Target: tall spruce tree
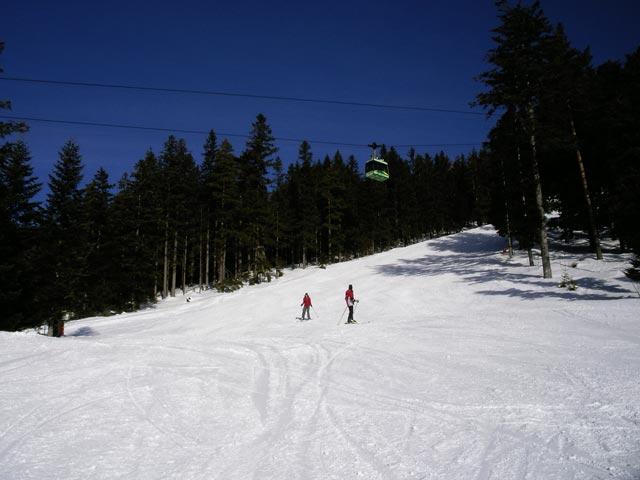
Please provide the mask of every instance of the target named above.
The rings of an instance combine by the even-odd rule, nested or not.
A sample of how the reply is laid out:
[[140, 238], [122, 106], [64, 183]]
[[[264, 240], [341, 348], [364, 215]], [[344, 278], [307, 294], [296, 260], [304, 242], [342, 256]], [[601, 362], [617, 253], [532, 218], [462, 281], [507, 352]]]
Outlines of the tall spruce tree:
[[[210, 186], [212, 193], [213, 217], [215, 221], [215, 227], [214, 244], [217, 270], [216, 281], [218, 288], [222, 290], [227, 288], [228, 280], [227, 271], [231, 268], [235, 268], [235, 255], [236, 255], [234, 239], [238, 238], [240, 225], [238, 220], [240, 206], [240, 202], [238, 186], [240, 174], [239, 163], [233, 152], [233, 145], [225, 138], [217, 151], [215, 163], [212, 168], [212, 182]], [[234, 258], [229, 254], [233, 252]], [[234, 275], [238, 273], [234, 269]]]
[[[562, 213], [565, 218], [577, 217], [586, 219], [581, 226], [589, 233], [590, 245], [597, 259], [602, 259], [602, 253], [592, 197], [589, 187], [583, 152], [582, 139], [584, 133], [582, 129], [584, 113], [589, 107], [588, 89], [592, 78], [591, 56], [588, 50], [581, 52], [571, 46], [562, 25], [558, 24], [546, 43], [549, 50], [549, 65], [545, 72], [547, 76], [544, 80], [545, 86], [541, 99], [541, 123], [545, 126], [541, 130], [549, 149], [555, 150], [561, 155], [565, 152], [569, 154], [559, 159], [551, 155], [553, 161], [553, 174], [547, 177], [560, 180], [558, 195], [562, 197], [564, 192], [569, 192], [570, 197], [562, 204]], [[572, 169], [563, 168], [571, 156], [575, 157], [575, 163], [571, 162]], [[570, 187], [579, 184], [581, 189]], [[583, 202], [573, 201], [581, 197]], [[578, 209], [571, 208], [575, 203]], [[574, 178], [580, 181], [569, 181]]]
[[119, 190], [113, 201], [113, 222], [114, 236], [118, 239], [116, 245], [119, 268], [116, 283], [117, 295], [116, 308], [128, 310], [135, 309], [144, 303], [154, 301], [159, 290], [160, 273], [158, 265], [161, 259], [160, 254], [163, 244], [164, 227], [165, 223], [162, 208], [160, 170], [159, 162], [153, 151], [149, 150], [144, 157], [135, 164], [134, 170], [130, 177], [126, 175], [119, 181]]
[[408, 163], [403, 160], [393, 146], [386, 154], [385, 159], [388, 163], [391, 174], [390, 178], [387, 182], [387, 209], [389, 213], [389, 222], [393, 232], [393, 240], [401, 242], [402, 245], [406, 245], [410, 241], [411, 235], [412, 225], [409, 213], [411, 209], [411, 199], [412, 195], [409, 185], [410, 171]]
[[281, 256], [282, 248], [284, 244], [283, 239], [283, 231], [285, 222], [286, 208], [284, 200], [283, 191], [282, 187], [285, 181], [285, 176], [283, 172], [283, 167], [281, 158], [277, 156], [273, 163], [274, 180], [273, 184], [274, 188], [270, 195], [270, 199], [269, 203], [271, 212], [271, 217], [273, 220], [273, 228], [270, 232], [270, 243], [273, 245], [271, 249], [278, 276], [283, 265]]
[[196, 210], [195, 205], [198, 200], [198, 172], [196, 164], [183, 139], [176, 139], [172, 134], [165, 143], [160, 158], [165, 226], [165, 238], [163, 262], [164, 266], [163, 285], [163, 298], [170, 294], [173, 298], [176, 294], [176, 289], [179, 281], [184, 294], [186, 289], [189, 248], [193, 239], [196, 235], [196, 227], [198, 223], [194, 214]]
[[626, 273], [633, 278], [640, 278], [640, 228], [638, 216], [640, 209], [640, 150], [640, 95], [638, 87], [640, 83], [640, 47], [632, 53], [627, 55], [619, 77], [618, 82], [620, 88], [617, 93], [617, 111], [614, 120], [616, 128], [615, 136], [618, 140], [616, 144], [611, 146], [613, 157], [612, 168], [615, 173], [612, 180], [611, 193], [611, 214], [622, 243], [633, 251], [636, 256], [632, 266]]
[[215, 225], [213, 197], [213, 187], [215, 183], [215, 179], [214, 170], [216, 165], [218, 149], [216, 133], [212, 129], [208, 135], [204, 146], [203, 159], [199, 169], [200, 177], [200, 211], [199, 256], [200, 257], [199, 280], [200, 285], [205, 284], [207, 288], [211, 286], [211, 280], [212, 268], [214, 264], [213, 260], [215, 256], [211, 250], [213, 234], [213, 229]]
[[109, 183], [108, 173], [101, 167], [92, 180], [85, 186], [83, 198], [83, 217], [87, 250], [85, 291], [92, 310], [97, 314], [116, 304], [117, 293], [113, 290], [120, 266], [117, 256], [116, 248], [116, 239], [112, 238], [113, 229], [112, 220], [113, 185]]
[[30, 154], [25, 142], [19, 141], [15, 143], [7, 143], [0, 148], [0, 330], [15, 330], [36, 325], [36, 281], [36, 262], [34, 258], [39, 227], [39, 202], [34, 200], [41, 187], [34, 177]]
[[268, 203], [269, 170], [271, 166], [271, 158], [278, 150], [274, 143], [275, 139], [264, 115], [258, 114], [254, 123], [245, 149], [240, 158], [242, 174], [240, 184], [240, 193], [242, 200], [241, 230], [242, 234], [241, 240], [243, 244], [245, 255], [249, 262], [249, 270], [253, 272], [254, 280], [258, 281], [263, 273], [268, 269], [262, 254], [266, 237], [266, 231], [270, 226]]
[[322, 257], [321, 262], [332, 262], [336, 257], [340, 259], [344, 237], [341, 229], [344, 215], [344, 199], [345, 187], [343, 177], [345, 167], [342, 155], [337, 150], [332, 160], [328, 155], [324, 159], [320, 178], [318, 183], [319, 187], [318, 193], [320, 202], [321, 228]]
[[74, 318], [86, 312], [87, 304], [83, 286], [86, 263], [86, 249], [85, 232], [82, 221], [83, 193], [80, 187], [83, 167], [79, 147], [73, 140], [69, 140], [59, 152], [59, 159], [54, 166], [53, 173], [49, 175], [49, 191], [45, 212], [45, 235], [46, 243], [43, 247], [44, 261], [42, 265], [42, 272], [46, 277], [43, 282], [44, 301], [49, 305], [47, 316], [50, 326], [50, 332], [54, 337], [63, 333], [63, 320]]
[[317, 252], [317, 232], [320, 222], [318, 209], [316, 169], [313, 168], [313, 159], [310, 144], [304, 140], [299, 149], [298, 156], [300, 163], [300, 179], [298, 185], [300, 189], [299, 196], [299, 202], [297, 206], [298, 230], [300, 233], [300, 241], [302, 249], [302, 258], [303, 268], [307, 266], [310, 252]]
[[547, 235], [545, 209], [538, 161], [538, 108], [545, 86], [544, 79], [548, 78], [549, 52], [547, 47], [552, 28], [536, 0], [531, 6], [516, 5], [511, 7], [505, 0], [497, 0], [496, 4], [501, 24], [493, 30], [496, 47], [488, 51], [487, 60], [494, 67], [477, 78], [491, 89], [477, 96], [477, 103], [487, 109], [490, 116], [499, 108], [515, 109], [517, 126], [525, 133], [529, 142], [527, 155], [522, 157], [527, 160], [533, 188], [536, 209], [538, 237], [540, 245], [544, 278], [551, 278], [552, 274]]

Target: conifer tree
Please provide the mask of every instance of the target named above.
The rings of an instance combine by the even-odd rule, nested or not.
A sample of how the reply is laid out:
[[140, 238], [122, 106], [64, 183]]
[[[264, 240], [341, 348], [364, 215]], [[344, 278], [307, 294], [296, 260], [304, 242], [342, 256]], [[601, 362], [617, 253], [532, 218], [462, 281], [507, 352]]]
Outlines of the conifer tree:
[[210, 187], [212, 192], [213, 217], [215, 221], [215, 235], [214, 240], [217, 270], [217, 284], [219, 289], [225, 289], [227, 282], [227, 272], [229, 265], [235, 265], [235, 257], [229, 263], [229, 252], [238, 253], [233, 250], [235, 246], [232, 240], [238, 238], [240, 225], [238, 221], [240, 203], [238, 185], [240, 173], [238, 161], [233, 152], [233, 148], [230, 142], [226, 139], [221, 143], [216, 155], [216, 159], [212, 169], [213, 182]]
[[97, 314], [115, 304], [117, 295], [112, 289], [115, 285], [116, 277], [120, 267], [115, 248], [116, 241], [112, 236], [113, 229], [112, 220], [113, 185], [109, 183], [108, 173], [101, 167], [90, 182], [86, 185], [83, 197], [83, 207], [84, 225], [87, 251], [85, 291], [92, 308]]
[[412, 224], [415, 225], [415, 234], [419, 236], [432, 236], [434, 229], [434, 224], [435, 212], [433, 198], [434, 187], [433, 160], [428, 154], [422, 155], [415, 155], [410, 151], [410, 161], [411, 175], [410, 190], [413, 196], [412, 203], [414, 207], [411, 212]]
[[298, 158], [300, 162], [300, 177], [298, 185], [300, 189], [299, 196], [299, 202], [297, 208], [298, 227], [300, 234], [300, 241], [302, 249], [302, 260], [303, 268], [306, 267], [309, 259], [309, 252], [316, 251], [317, 243], [317, 230], [320, 224], [319, 213], [317, 208], [316, 171], [313, 167], [313, 162], [311, 148], [309, 142], [303, 141], [299, 149]]
[[25, 142], [19, 141], [15, 143], [8, 143], [0, 147], [0, 330], [15, 330], [37, 324], [35, 303], [36, 299], [36, 263], [35, 256], [37, 237], [39, 230], [39, 202], [34, 200], [41, 187], [34, 177], [30, 154]]
[[117, 239], [115, 247], [119, 266], [116, 284], [117, 290], [115, 306], [120, 309], [130, 310], [137, 308], [143, 303], [154, 301], [159, 290], [160, 273], [158, 269], [165, 225], [160, 194], [160, 168], [158, 160], [153, 151], [149, 150], [144, 158], [136, 162], [132, 176], [124, 175], [119, 184], [119, 190], [113, 201], [113, 221], [114, 235]]
[[268, 267], [260, 253], [264, 248], [264, 243], [266, 236], [266, 231], [269, 227], [268, 208], [268, 186], [269, 182], [268, 173], [271, 166], [271, 156], [278, 151], [274, 144], [275, 139], [264, 115], [259, 114], [252, 125], [252, 129], [244, 151], [240, 157], [241, 169], [240, 192], [242, 199], [241, 231], [242, 235], [241, 239], [249, 262], [249, 269], [254, 273], [254, 280], [258, 281], [262, 273], [266, 271]]
[[347, 160], [345, 175], [345, 184], [346, 188], [344, 198], [344, 202], [343, 229], [345, 238], [344, 251], [347, 258], [362, 252], [359, 247], [360, 242], [359, 238], [362, 234], [364, 224], [362, 218], [362, 212], [363, 204], [358, 203], [361, 199], [360, 194], [361, 185], [363, 181], [361, 175], [358, 164], [354, 156], [350, 155]]
[[173, 298], [176, 294], [176, 289], [179, 281], [185, 294], [190, 243], [196, 235], [195, 206], [198, 200], [198, 171], [194, 160], [183, 139], [176, 139], [172, 134], [165, 143], [160, 158], [160, 164], [162, 183], [163, 203], [165, 222], [165, 237], [163, 263], [164, 267], [163, 282], [163, 298], [170, 294]]
[[283, 172], [282, 161], [279, 156], [273, 161], [274, 181], [274, 189], [270, 196], [269, 206], [270, 204], [271, 217], [273, 220], [273, 228], [270, 235], [275, 265], [279, 276], [282, 265], [282, 260], [281, 256], [282, 248], [285, 243], [283, 240], [283, 233], [285, 225], [286, 211], [286, 206], [282, 188], [285, 181], [285, 176]]
[[47, 318], [50, 324], [50, 333], [55, 336], [62, 334], [62, 321], [77, 317], [86, 311], [87, 305], [83, 284], [86, 263], [85, 233], [82, 222], [82, 213], [83, 197], [81, 187], [83, 165], [78, 145], [70, 139], [59, 152], [59, 159], [54, 166], [53, 174], [49, 175], [49, 191], [45, 212], [45, 233], [43, 239], [47, 242], [43, 249], [44, 254], [43, 272], [46, 276], [43, 287], [44, 299], [49, 306]]
[[213, 234], [212, 232], [215, 222], [213, 215], [214, 208], [213, 199], [213, 188], [215, 180], [214, 170], [216, 165], [218, 148], [215, 132], [211, 130], [208, 135], [204, 146], [203, 161], [199, 169], [201, 190], [200, 205], [200, 237], [199, 241], [200, 271], [200, 284], [205, 284], [208, 288], [211, 284], [212, 262], [214, 255], [212, 255], [211, 248]]
[[[581, 127], [579, 112], [587, 111], [590, 103], [587, 90], [592, 76], [590, 65], [591, 56], [588, 50], [581, 52], [571, 46], [562, 25], [558, 24], [546, 43], [549, 50], [549, 65], [545, 72], [548, 77], [543, 80], [546, 86], [541, 97], [541, 123], [547, 127], [541, 130], [549, 147], [560, 154], [566, 152], [572, 155], [577, 163], [571, 162], [572, 169], [562, 168], [567, 162], [563, 157], [559, 163], [557, 158], [553, 158], [553, 175], [549, 175], [550, 179], [558, 179], [561, 183], [558, 189], [558, 196], [570, 197], [562, 204], [564, 218], [578, 217], [585, 218], [584, 226], [588, 233], [591, 247], [598, 259], [602, 259], [602, 253], [592, 198], [586, 171], [581, 138], [584, 134]], [[581, 188], [571, 189], [572, 183], [579, 183]], [[573, 178], [579, 179], [579, 182], [567, 182]]]
[[389, 219], [390, 225], [393, 230], [393, 240], [401, 242], [402, 245], [406, 245], [409, 241], [411, 236], [412, 224], [410, 217], [412, 192], [409, 187], [410, 171], [409, 166], [400, 156], [396, 150], [392, 147], [385, 155], [385, 160], [387, 161], [391, 175], [389, 179], [386, 183], [387, 191], [387, 209], [389, 212]]
[[620, 238], [621, 244], [635, 253], [636, 257], [634, 265], [627, 273], [637, 276], [640, 256], [640, 227], [638, 217], [640, 209], [640, 150], [640, 96], [637, 89], [640, 82], [640, 47], [626, 57], [622, 68], [618, 70], [618, 76], [614, 80], [618, 88], [614, 90], [609, 86], [616, 96], [616, 111], [610, 118], [615, 128], [611, 136], [615, 143], [608, 145], [608, 153], [612, 156], [611, 169], [613, 173], [610, 190], [610, 208], [616, 231]]
[[333, 156], [329, 169], [326, 175], [327, 191], [327, 213], [325, 221], [328, 235], [327, 253], [330, 261], [337, 257], [340, 261], [344, 255], [345, 243], [345, 219], [348, 211], [347, 198], [347, 176], [348, 172], [342, 155], [338, 149]]
[[480, 75], [479, 79], [491, 89], [477, 96], [477, 103], [488, 109], [489, 116], [499, 108], [515, 109], [517, 125], [526, 135], [529, 142], [527, 159], [533, 187], [536, 210], [538, 238], [540, 245], [544, 279], [552, 277], [547, 236], [544, 202], [538, 162], [538, 107], [545, 86], [543, 80], [548, 77], [545, 70], [548, 64], [548, 51], [546, 45], [552, 30], [537, 1], [527, 7], [519, 3], [515, 6], [509, 6], [506, 0], [497, 0], [496, 5], [500, 13], [501, 24], [493, 30], [495, 34], [493, 39], [498, 45], [487, 54], [487, 61], [493, 65], [492, 69]]

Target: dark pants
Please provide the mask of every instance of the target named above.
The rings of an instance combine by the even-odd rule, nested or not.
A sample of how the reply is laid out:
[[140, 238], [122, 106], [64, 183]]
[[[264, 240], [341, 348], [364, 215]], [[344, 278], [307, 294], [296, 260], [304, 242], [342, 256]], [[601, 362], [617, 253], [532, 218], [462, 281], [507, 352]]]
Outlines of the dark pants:
[[348, 306], [349, 311], [348, 320], [346, 321], [350, 322], [354, 320], [353, 315], [353, 311], [354, 307], [352, 306]]

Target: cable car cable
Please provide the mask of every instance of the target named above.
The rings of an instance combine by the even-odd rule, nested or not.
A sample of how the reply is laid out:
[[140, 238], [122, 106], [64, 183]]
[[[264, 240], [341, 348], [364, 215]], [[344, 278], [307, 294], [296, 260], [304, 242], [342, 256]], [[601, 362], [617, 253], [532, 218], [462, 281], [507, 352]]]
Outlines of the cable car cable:
[[[197, 130], [177, 129], [119, 124], [63, 120], [20, 116], [0, 115], [2, 119], [38, 122], [103, 127], [112, 128], [129, 129], [175, 133], [181, 133], [206, 135], [212, 130]], [[370, 147], [370, 145], [332, 141], [302, 139], [298, 139], [282, 137], [275, 137], [275, 140], [280, 141], [301, 143], [305, 141], [312, 144], [318, 144], [362, 148]], [[483, 142], [475, 143], [452, 143], [430, 144], [406, 145], [389, 145], [389, 147], [400, 148], [420, 147], [475, 146], [482, 145]], [[224, 137], [235, 137], [250, 138], [249, 134], [239, 134], [219, 132], [213, 129], [217, 136]]]
[[61, 85], [105, 88], [178, 93], [239, 97], [285, 101], [342, 105], [349, 106], [355, 106], [377, 108], [398, 109], [444, 113], [483, 116], [487, 116], [485, 112], [478, 112], [452, 109], [448, 109], [403, 105], [382, 104], [324, 99], [316, 99], [297, 97], [273, 96], [243, 93], [226, 92], [199, 90], [127, 85], [63, 81], [2, 76], [0, 80], [19, 82], [24, 82]]

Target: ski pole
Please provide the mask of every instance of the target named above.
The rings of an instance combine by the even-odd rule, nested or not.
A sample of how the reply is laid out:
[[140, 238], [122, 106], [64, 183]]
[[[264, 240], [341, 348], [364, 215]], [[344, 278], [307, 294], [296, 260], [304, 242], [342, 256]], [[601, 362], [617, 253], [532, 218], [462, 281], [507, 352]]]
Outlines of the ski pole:
[[346, 313], [348, 307], [345, 307], [345, 309], [338, 322], [337, 325], [341, 325], [339, 324], [341, 323], [345, 313]]
[[316, 315], [318, 319], [320, 318], [318, 314], [317, 313], [317, 312], [313, 306], [311, 306], [311, 307]]

